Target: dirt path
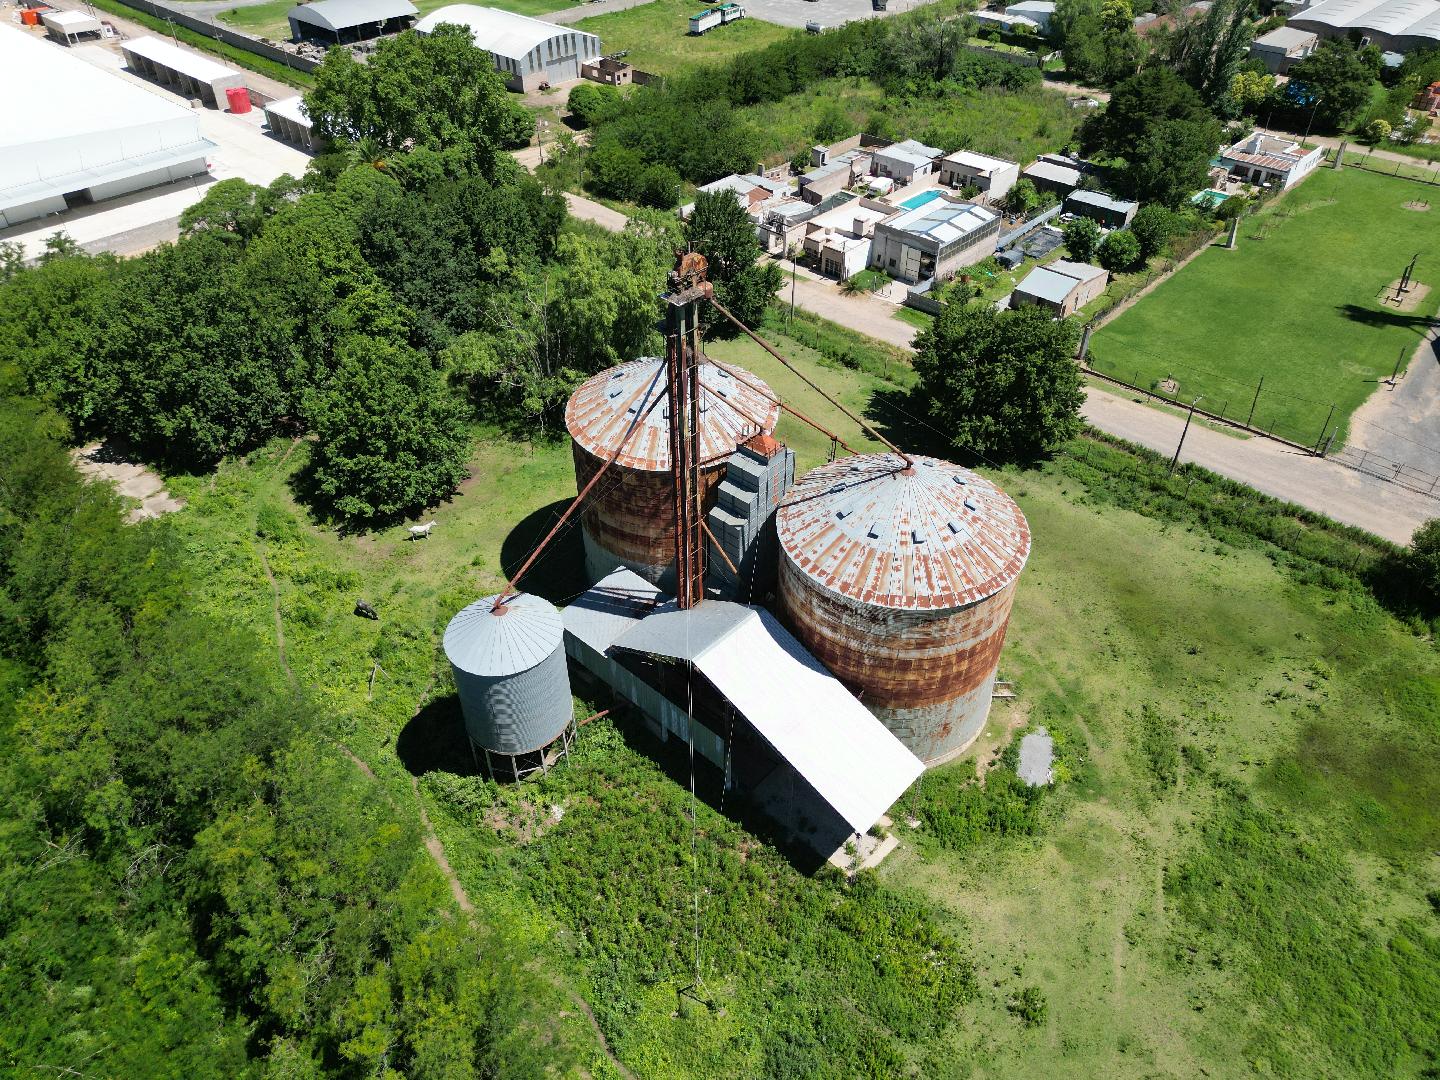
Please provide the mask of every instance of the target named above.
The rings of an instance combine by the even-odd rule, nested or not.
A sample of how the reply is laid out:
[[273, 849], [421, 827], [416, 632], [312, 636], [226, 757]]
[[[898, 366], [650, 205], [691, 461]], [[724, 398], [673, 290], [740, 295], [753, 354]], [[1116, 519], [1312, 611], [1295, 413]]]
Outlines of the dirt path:
[[1406, 371], [1393, 388], [1383, 381], [1351, 418], [1347, 446], [1353, 451], [1370, 452], [1433, 475], [1440, 475], [1440, 321], [1430, 328], [1409, 361]]
[[273, 613], [278, 656], [283, 670], [292, 689], [298, 688], [298, 682], [288, 661], [287, 651], [277, 582], [263, 548], [257, 544], [256, 550], [264, 572], [271, 588]]

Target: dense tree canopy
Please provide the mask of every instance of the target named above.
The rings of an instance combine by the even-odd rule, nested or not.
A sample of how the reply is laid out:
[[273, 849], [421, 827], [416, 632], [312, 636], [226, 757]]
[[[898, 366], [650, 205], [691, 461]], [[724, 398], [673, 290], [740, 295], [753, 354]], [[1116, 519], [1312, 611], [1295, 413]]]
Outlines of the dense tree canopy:
[[990, 460], [1024, 460], [1048, 454], [1080, 430], [1079, 410], [1083, 400], [1079, 368], [1074, 359], [1078, 334], [1072, 321], [1051, 319], [1049, 312], [1034, 306], [999, 312], [988, 303], [949, 304], [934, 323], [916, 337], [916, 368], [936, 426], [947, 433], [957, 448]]
[[[757, 326], [781, 283], [780, 269], [771, 262], [758, 263], [761, 253], [754, 227], [745, 210], [729, 191], [698, 193], [694, 209], [686, 225], [686, 238], [692, 247], [708, 259], [710, 280], [715, 284], [716, 299], [741, 321], [752, 328]], [[716, 333], [729, 336], [736, 332], [732, 324], [711, 312], [708, 317]]]
[[1059, 0], [1052, 25], [1052, 32], [1061, 46], [1067, 74], [1074, 79], [1089, 85], [1110, 86], [1134, 74], [1142, 63], [1143, 47], [1133, 28], [1133, 12], [1127, 0]]
[[1440, 518], [1433, 518], [1422, 525], [1413, 535], [1410, 553], [1411, 567], [1421, 587], [1429, 592], [1431, 599], [1440, 604]]
[[1094, 258], [1101, 239], [1101, 231], [1097, 222], [1085, 216], [1077, 216], [1064, 225], [1062, 230], [1067, 251], [1072, 259], [1082, 262], [1089, 262]]
[[1224, 106], [1232, 81], [1246, 59], [1255, 33], [1249, 0], [1216, 0], [1207, 10], [1181, 20], [1169, 42], [1167, 59], [1212, 109]]
[[1314, 52], [1291, 66], [1288, 92], [1283, 99], [1296, 119], [1292, 122], [1307, 124], [1312, 115], [1316, 129], [1339, 130], [1352, 122], [1369, 101], [1374, 74], [1353, 44], [1347, 41], [1327, 39]]
[[506, 90], [489, 54], [477, 48], [468, 28], [445, 25], [426, 35], [410, 33], [382, 39], [365, 62], [357, 61], [348, 49], [332, 49], [315, 73], [315, 85], [305, 98], [316, 132], [325, 139], [346, 144], [369, 139], [389, 154], [414, 146], [446, 154], [458, 169], [494, 177], [499, 169], [516, 167], [501, 151], [526, 142], [534, 132], [533, 117]]

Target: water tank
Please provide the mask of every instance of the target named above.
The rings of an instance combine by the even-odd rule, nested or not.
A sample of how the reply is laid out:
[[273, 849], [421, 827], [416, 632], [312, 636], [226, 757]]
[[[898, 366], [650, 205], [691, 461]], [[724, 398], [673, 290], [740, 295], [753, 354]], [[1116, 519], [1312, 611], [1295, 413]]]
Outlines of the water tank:
[[996, 486], [974, 472], [934, 458], [916, 457], [908, 469], [897, 455], [877, 454], [842, 459], [809, 472], [789, 490], [775, 518], [780, 549], [779, 597], [782, 615], [805, 646], [857, 694], [866, 706], [927, 765], [936, 765], [964, 751], [984, 727], [1017, 580], [1030, 551], [1029, 526], [1018, 506]]
[[481, 599], [464, 608], [448, 623], [442, 643], [451, 665], [469, 738], [476, 747], [502, 754], [521, 754], [542, 749], [561, 735], [574, 717], [560, 612], [543, 598], [520, 592], [495, 609], [496, 596]]
[[244, 87], [231, 87], [226, 89], [226, 94], [229, 110], [234, 114], [244, 114], [251, 111], [251, 102], [248, 89]]
[[[576, 390], [567, 404], [566, 423], [573, 445], [577, 490], [583, 489], [635, 426], [640, 426], [589, 497], [581, 515], [587, 574], [593, 584], [622, 565], [663, 588], [673, 587], [674, 523], [665, 362], [658, 358], [642, 358], [599, 373]], [[780, 412], [772, 391], [760, 378], [731, 364], [723, 368], [706, 360], [700, 368], [699, 432], [700, 476], [703, 512], [707, 513], [716, 502], [716, 491], [726, 472], [726, 460], [740, 444], [758, 434], [772, 434]]]

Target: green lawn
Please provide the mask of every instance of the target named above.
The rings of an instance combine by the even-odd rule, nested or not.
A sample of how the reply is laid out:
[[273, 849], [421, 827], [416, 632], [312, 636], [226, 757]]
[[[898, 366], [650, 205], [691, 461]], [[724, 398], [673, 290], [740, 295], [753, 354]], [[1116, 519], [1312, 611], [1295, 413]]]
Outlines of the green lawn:
[[679, 0], [653, 0], [638, 7], [585, 19], [576, 25], [579, 29], [599, 35], [606, 55], [626, 50], [628, 62], [644, 71], [663, 76], [672, 76], [699, 65], [727, 61], [738, 53], [762, 48], [784, 37], [801, 31], [782, 27], [751, 17], [711, 30], [700, 36], [689, 36], [689, 17], [706, 8], [704, 3]]
[[[239, 7], [221, 13], [218, 17], [219, 21], [253, 35], [277, 40], [289, 38], [288, 12], [296, 6], [293, 0], [267, 0], [267, 2], [251, 6]], [[572, 6], [571, 0], [495, 0], [490, 6], [530, 16], [538, 16]], [[421, 17], [447, 4], [451, 0], [414, 0]]]
[[1416, 275], [1423, 284], [1440, 285], [1440, 272], [1424, 257], [1440, 227], [1434, 215], [1406, 210], [1404, 203], [1428, 197], [1426, 187], [1357, 170], [1320, 170], [1261, 214], [1243, 221], [1237, 251], [1213, 246], [1093, 336], [1090, 361], [1101, 370], [1144, 386], [1173, 376], [1183, 399], [1203, 394], [1205, 407], [1244, 419], [1261, 376], [1265, 383], [1255, 415], [1256, 424], [1306, 444], [1317, 440], [1332, 402], [1343, 431], [1344, 421], [1391, 372], [1401, 349], [1414, 350], [1440, 297], [1433, 291], [1418, 310], [1401, 313], [1383, 307], [1378, 299], [1385, 286], [1397, 280], [1414, 253], [1423, 252]]
[[[1001, 664], [1020, 696], [996, 707], [982, 749], [1003, 747], [1014, 727], [1042, 722], [1062, 740], [1062, 783], [1041, 802], [1033, 835], [988, 835], [957, 848], [925, 823], [935, 809], [975, 794], [973, 756], [936, 771], [896, 809], [903, 846], [880, 870], [878, 899], [800, 875], [732, 821], [734, 805], [700, 806], [693, 864], [684, 774], [657, 768], [655, 745], [606, 719], [582, 729], [578, 757], [545, 780], [511, 789], [475, 777], [462, 740], [438, 635], [457, 606], [495, 588], [574, 493], [572, 462], [563, 441], [516, 443], [488, 433], [478, 439], [471, 480], [442, 508], [431, 541], [406, 543], [403, 527], [346, 537], [312, 524], [287, 488], [307, 449], [282, 440], [209, 476], [169, 479], [189, 508], [169, 520], [208, 571], [198, 600], [274, 646], [275, 612], [259, 552], [274, 570], [290, 665], [396, 801], [419, 797], [482, 916], [587, 996], [618, 1055], [641, 1077], [856, 1075], [941, 1077], [1360, 1077], [1418, 1075], [1440, 1043], [1440, 931], [1430, 896], [1440, 889], [1440, 657], [1422, 629], [1385, 612], [1348, 572], [1375, 564], [1376, 545], [1284, 512], [1225, 482], [1165, 473], [1164, 463], [1082, 439], [1041, 469], [994, 474], [1026, 511], [1035, 537]], [[748, 367], [817, 420], [850, 436], [851, 425], [749, 341], [712, 345], [715, 355]], [[782, 351], [854, 409], [886, 385], [778, 338]], [[973, 964], [975, 979], [939, 1021], [907, 1012], [908, 986]], [[577, 590], [577, 542], [571, 529], [530, 583], [559, 597]], [[787, 416], [779, 428], [807, 469], [825, 458], [829, 440]], [[705, 1007], [678, 992], [690, 983], [694, 898], [699, 895]], [[940, 926], [962, 950], [943, 963], [905, 936]], [[1042, 1020], [1028, 1027], [1014, 1006], [1022, 990], [1046, 1004]], [[891, 413], [893, 437], [914, 446], [924, 433]], [[349, 615], [356, 594], [377, 605], [379, 623]], [[855, 941], [879, 942], [857, 959]]]

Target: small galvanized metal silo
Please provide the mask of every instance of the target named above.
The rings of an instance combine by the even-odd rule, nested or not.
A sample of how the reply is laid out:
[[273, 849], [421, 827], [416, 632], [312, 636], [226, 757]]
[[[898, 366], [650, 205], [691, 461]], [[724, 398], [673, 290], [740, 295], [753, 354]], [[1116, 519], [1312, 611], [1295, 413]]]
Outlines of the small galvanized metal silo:
[[[622, 565], [663, 588], [673, 585], [674, 517], [665, 363], [659, 358], [642, 358], [599, 373], [576, 390], [567, 404], [566, 422], [573, 444], [577, 489], [583, 489], [637, 425], [638, 429], [588, 498], [581, 514], [587, 573], [592, 584]], [[706, 360], [700, 367], [699, 422], [700, 485], [704, 514], [715, 504], [717, 488], [726, 473], [726, 458], [755, 434], [772, 434], [780, 412], [772, 391], [760, 378], [731, 364], [721, 367]]]
[[932, 458], [915, 457], [910, 467], [892, 453], [845, 458], [810, 471], [789, 490], [775, 518], [781, 554], [779, 589], [781, 613], [807, 648], [860, 696], [860, 700], [927, 765], [936, 765], [964, 751], [984, 727], [1018, 577], [1030, 552], [1031, 532], [1018, 505], [992, 483], [970, 470]]
[[518, 592], [497, 607], [495, 595], [476, 601], [455, 615], [446, 628], [442, 644], [452, 668], [470, 741], [476, 749], [512, 757], [541, 751], [570, 730], [573, 709], [560, 612], [541, 597]]

